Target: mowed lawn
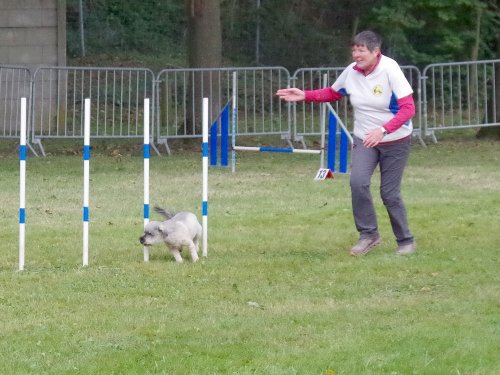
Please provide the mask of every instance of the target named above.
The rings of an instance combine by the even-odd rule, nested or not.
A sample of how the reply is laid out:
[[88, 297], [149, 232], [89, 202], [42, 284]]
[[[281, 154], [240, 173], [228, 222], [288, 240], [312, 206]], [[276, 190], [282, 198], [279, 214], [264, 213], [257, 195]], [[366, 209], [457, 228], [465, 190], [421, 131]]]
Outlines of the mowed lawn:
[[[423, 147], [415, 141], [402, 187], [410, 224], [419, 248], [415, 255], [398, 258], [389, 222], [378, 193], [378, 172], [372, 184], [383, 244], [362, 259], [347, 255], [357, 238], [351, 212], [348, 175], [337, 175], [334, 180], [312, 181], [320, 164], [317, 156], [302, 155], [238, 153], [236, 173], [219, 167], [209, 171], [208, 257], [193, 265], [184, 251], [185, 263], [178, 265], [162, 245], [151, 249], [151, 260], [145, 264], [139, 240], [143, 225], [143, 160], [140, 146], [121, 149], [107, 143], [94, 148], [90, 162], [90, 266], [82, 267], [83, 164], [80, 146], [42, 158], [28, 157], [27, 166], [26, 223], [26, 263], [24, 272], [18, 272], [19, 161], [13, 147], [4, 147], [0, 157], [0, 374], [168, 374], [176, 375], [255, 374], [356, 375], [361, 374], [500, 375], [500, 142], [457, 137]], [[197, 150], [174, 150], [173, 156], [151, 157], [150, 205], [195, 212], [201, 220], [201, 153]], [[152, 212], [151, 220], [161, 218]]]

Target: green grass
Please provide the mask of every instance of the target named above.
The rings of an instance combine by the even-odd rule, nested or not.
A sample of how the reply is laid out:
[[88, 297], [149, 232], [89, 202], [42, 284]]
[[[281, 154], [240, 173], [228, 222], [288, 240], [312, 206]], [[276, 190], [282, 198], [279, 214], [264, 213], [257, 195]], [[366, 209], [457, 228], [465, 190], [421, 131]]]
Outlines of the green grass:
[[[313, 182], [319, 164], [317, 156], [239, 153], [236, 174], [221, 168], [209, 170], [209, 257], [197, 263], [176, 264], [163, 246], [152, 247], [150, 263], [144, 263], [138, 239], [142, 232], [143, 174], [140, 147], [114, 150], [110, 145], [96, 149], [91, 156], [90, 213], [90, 265], [82, 268], [82, 157], [68, 152], [27, 160], [26, 271], [18, 273], [18, 196], [19, 162], [12, 147], [1, 154], [0, 188], [3, 197], [0, 212], [0, 374], [244, 374], [275, 375], [282, 374], [499, 375], [500, 293], [499, 261], [500, 231], [500, 148], [498, 142], [448, 139], [424, 148], [414, 143], [403, 187], [410, 224], [419, 245], [416, 255], [397, 258], [388, 219], [378, 194], [378, 175], [372, 182], [384, 244], [363, 258], [351, 258], [347, 252], [357, 238], [351, 215], [348, 176], [337, 176], [333, 181]], [[177, 210], [193, 210], [201, 218], [201, 155], [197, 150], [178, 153], [172, 156], [151, 158], [151, 203]]]

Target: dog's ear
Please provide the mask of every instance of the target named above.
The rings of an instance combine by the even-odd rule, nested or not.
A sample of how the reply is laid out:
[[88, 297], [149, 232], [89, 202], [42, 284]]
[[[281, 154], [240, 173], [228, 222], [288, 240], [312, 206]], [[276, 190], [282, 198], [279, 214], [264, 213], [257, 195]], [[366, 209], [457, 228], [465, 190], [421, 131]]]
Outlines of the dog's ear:
[[158, 231], [165, 237], [169, 236], [168, 235], [167, 229], [165, 224], [164, 223], [160, 223], [158, 226]]

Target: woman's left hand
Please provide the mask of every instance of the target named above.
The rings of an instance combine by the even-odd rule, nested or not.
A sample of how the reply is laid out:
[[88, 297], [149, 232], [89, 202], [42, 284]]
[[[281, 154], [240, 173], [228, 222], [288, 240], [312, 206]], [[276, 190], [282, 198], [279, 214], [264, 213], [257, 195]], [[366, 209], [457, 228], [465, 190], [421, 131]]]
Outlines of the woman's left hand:
[[384, 135], [379, 127], [368, 132], [367, 132], [363, 141], [364, 146], [367, 147], [374, 147], [378, 145], [382, 140], [384, 137]]

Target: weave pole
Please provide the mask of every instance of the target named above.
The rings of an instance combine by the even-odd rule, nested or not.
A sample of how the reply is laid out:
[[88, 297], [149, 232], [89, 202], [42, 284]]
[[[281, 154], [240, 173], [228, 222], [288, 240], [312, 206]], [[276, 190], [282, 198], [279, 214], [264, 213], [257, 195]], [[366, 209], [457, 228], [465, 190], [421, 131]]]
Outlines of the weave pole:
[[202, 249], [202, 255], [207, 258], [208, 251], [207, 247], [208, 247], [208, 179], [208, 98], [203, 98], [203, 107], [202, 130], [202, 176], [203, 181], [202, 184], [202, 228], [203, 232]]
[[20, 164], [20, 197], [19, 220], [19, 271], [23, 271], [25, 263], [25, 196], [26, 174], [26, 97], [21, 98], [20, 135], [20, 146], [19, 150]]
[[86, 97], [84, 108], [84, 149], [83, 156], [84, 164], [83, 207], [83, 266], [88, 266], [89, 258], [89, 172], [90, 150], [90, 99]]
[[[144, 168], [144, 207], [143, 205], [144, 213], [144, 229], [149, 221], [149, 170], [150, 148], [150, 133], [149, 118], [150, 114], [149, 107], [149, 98], [144, 98], [144, 144], [143, 148]], [[147, 246], [143, 246], [144, 256], [144, 262], [149, 262], [149, 250]]]

